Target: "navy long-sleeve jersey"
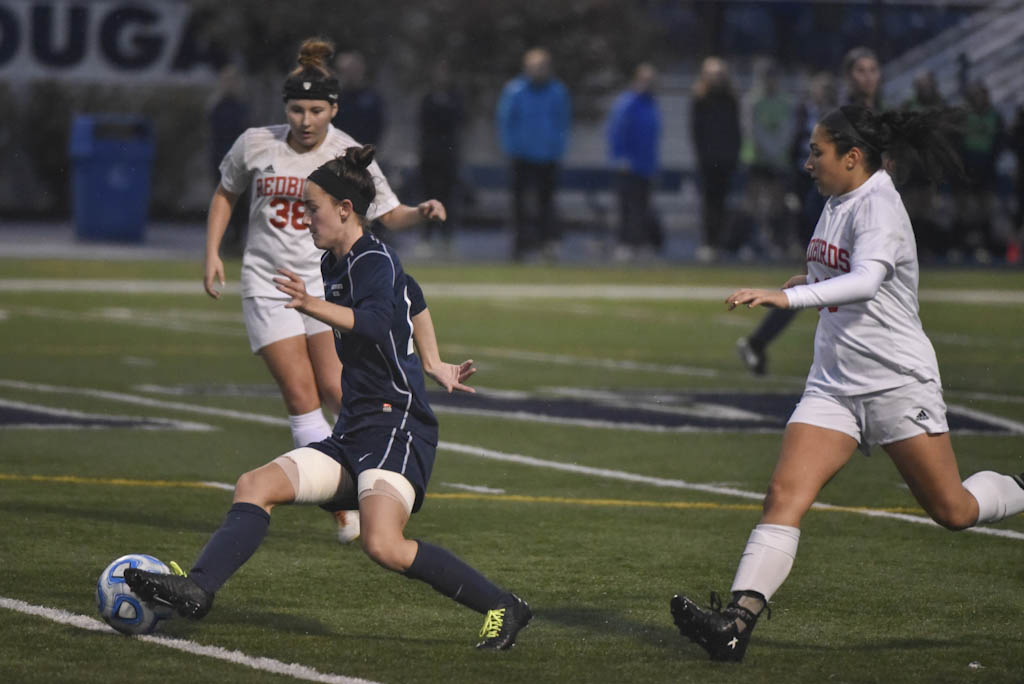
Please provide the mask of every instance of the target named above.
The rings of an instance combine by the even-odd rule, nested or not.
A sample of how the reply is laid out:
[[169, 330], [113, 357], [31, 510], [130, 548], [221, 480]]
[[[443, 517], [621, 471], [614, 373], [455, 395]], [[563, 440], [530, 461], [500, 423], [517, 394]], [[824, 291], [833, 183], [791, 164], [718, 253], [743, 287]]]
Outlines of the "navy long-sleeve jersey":
[[438, 422], [427, 401], [422, 365], [414, 352], [412, 316], [425, 309], [419, 287], [405, 273], [397, 256], [372, 234], [364, 234], [341, 260], [328, 251], [321, 260], [326, 301], [354, 309], [354, 327], [349, 333], [335, 329], [335, 347], [342, 364], [342, 409], [334, 433], [352, 433], [364, 427], [395, 427], [412, 433], [436, 445], [438, 437]]

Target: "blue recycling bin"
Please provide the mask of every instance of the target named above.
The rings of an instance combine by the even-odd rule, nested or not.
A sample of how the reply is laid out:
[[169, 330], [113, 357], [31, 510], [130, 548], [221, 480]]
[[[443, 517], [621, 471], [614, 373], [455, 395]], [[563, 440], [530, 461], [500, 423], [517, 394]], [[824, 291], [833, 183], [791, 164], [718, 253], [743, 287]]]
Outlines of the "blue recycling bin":
[[77, 237], [84, 240], [103, 241], [140, 242], [144, 239], [150, 192], [150, 174], [155, 145], [151, 122], [142, 117], [116, 114], [92, 114], [73, 117], [70, 141], [70, 153], [72, 168], [72, 213]]

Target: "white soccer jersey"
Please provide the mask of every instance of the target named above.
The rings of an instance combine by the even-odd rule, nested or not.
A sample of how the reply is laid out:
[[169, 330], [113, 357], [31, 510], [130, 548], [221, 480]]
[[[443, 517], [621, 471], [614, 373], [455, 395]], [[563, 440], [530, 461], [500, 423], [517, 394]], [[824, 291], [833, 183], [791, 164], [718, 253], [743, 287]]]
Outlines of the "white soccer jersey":
[[[307, 176], [324, 163], [343, 154], [346, 148], [360, 145], [347, 134], [330, 125], [322, 145], [306, 153], [296, 152], [286, 143], [289, 127], [285, 124], [249, 129], [238, 138], [220, 165], [221, 185], [229, 192], [240, 194], [248, 187], [251, 191], [248, 231], [243, 258], [241, 282], [243, 297], [289, 298], [277, 290], [273, 280], [279, 268], [287, 268], [302, 277], [310, 294], [321, 297], [324, 293], [320, 269], [320, 258], [324, 251], [317, 249], [302, 221], [305, 211], [302, 195]], [[367, 211], [367, 218], [375, 219], [398, 206], [399, 202], [377, 164], [373, 162], [368, 168], [376, 183], [376, 198]]]
[[818, 222], [807, 252], [808, 285], [844, 274], [857, 264], [869, 260], [880, 261], [888, 271], [876, 295], [870, 300], [821, 309], [815, 337], [814, 358], [806, 384], [834, 395], [857, 395], [898, 387], [915, 380], [940, 382], [935, 351], [921, 326], [917, 294], [919, 274], [915, 239], [909, 218], [889, 175], [880, 169], [859, 187], [847, 194], [829, 199]]

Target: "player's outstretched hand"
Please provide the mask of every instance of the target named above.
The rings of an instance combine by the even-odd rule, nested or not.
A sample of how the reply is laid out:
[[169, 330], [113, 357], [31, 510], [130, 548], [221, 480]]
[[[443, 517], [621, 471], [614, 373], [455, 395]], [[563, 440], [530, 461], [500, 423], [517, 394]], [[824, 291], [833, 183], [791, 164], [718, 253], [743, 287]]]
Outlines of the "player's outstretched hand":
[[278, 290], [293, 298], [285, 306], [288, 308], [303, 308], [306, 304], [309, 296], [306, 290], [304, 281], [296, 274], [286, 269], [276, 269], [283, 277], [277, 277], [273, 279], [276, 284]]
[[801, 274], [799, 275], [795, 275], [791, 277], [783, 284], [782, 289], [786, 289], [798, 286], [807, 284], [807, 274]]
[[749, 309], [758, 306], [785, 309], [789, 308], [789, 302], [785, 293], [780, 290], [748, 289], [740, 289], [731, 294], [726, 300], [729, 310], [733, 310], [736, 306], [746, 304]]
[[473, 365], [471, 358], [458, 365], [442, 362], [433, 367], [424, 369], [427, 374], [449, 393], [455, 390], [470, 393], [475, 393], [475, 389], [465, 384], [469, 377], [476, 373], [477, 369]]
[[445, 206], [438, 200], [434, 199], [430, 199], [417, 205], [417, 210], [423, 219], [429, 221], [438, 221], [442, 222], [446, 221], [447, 216]]
[[224, 269], [223, 263], [219, 256], [215, 256], [206, 258], [204, 266], [204, 288], [207, 294], [215, 299], [219, 299], [221, 295], [221, 291], [216, 288], [215, 283], [218, 282], [222, 288], [225, 284]]

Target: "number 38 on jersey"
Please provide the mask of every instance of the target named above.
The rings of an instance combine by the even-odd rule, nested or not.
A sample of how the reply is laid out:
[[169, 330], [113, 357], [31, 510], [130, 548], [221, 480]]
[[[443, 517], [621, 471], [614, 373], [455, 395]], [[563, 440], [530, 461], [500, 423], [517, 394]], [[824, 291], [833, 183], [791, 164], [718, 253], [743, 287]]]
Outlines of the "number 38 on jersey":
[[274, 214], [269, 218], [269, 222], [274, 228], [283, 229], [290, 227], [298, 231], [306, 230], [303, 220], [305, 213], [305, 207], [301, 199], [293, 199], [282, 197], [277, 197], [270, 201], [269, 205]]

